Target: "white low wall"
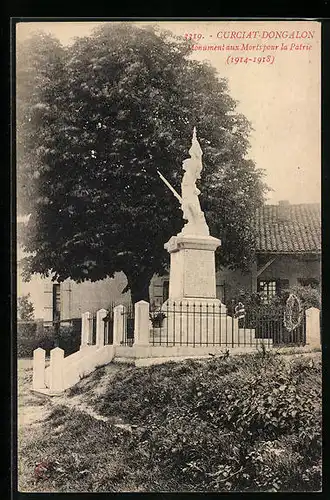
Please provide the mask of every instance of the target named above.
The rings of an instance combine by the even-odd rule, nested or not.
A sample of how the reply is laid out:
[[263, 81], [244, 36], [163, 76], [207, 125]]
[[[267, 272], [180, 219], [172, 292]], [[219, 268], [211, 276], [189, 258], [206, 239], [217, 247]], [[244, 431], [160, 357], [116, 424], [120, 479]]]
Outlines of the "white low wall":
[[113, 345], [106, 345], [102, 347], [97, 348], [87, 355], [83, 357], [79, 363], [79, 372], [82, 378], [93, 371], [98, 367], [102, 366], [112, 361], [114, 352]]
[[[114, 349], [112, 345], [107, 345], [99, 348], [96, 346], [86, 346], [75, 353], [64, 358], [63, 363], [63, 391], [73, 386], [82, 378], [92, 373], [95, 369], [112, 361], [114, 352]], [[45, 377], [46, 387], [50, 387], [50, 366], [45, 371]]]

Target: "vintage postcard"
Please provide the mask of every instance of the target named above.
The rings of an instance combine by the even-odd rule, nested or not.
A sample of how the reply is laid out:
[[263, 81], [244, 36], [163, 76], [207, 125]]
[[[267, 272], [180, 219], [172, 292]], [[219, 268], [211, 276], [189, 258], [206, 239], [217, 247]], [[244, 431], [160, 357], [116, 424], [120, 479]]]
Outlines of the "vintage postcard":
[[18, 492], [313, 492], [322, 490], [321, 240], [321, 24], [315, 21], [230, 20], [208, 21], [22, 21], [15, 23], [16, 85], [17, 265]]

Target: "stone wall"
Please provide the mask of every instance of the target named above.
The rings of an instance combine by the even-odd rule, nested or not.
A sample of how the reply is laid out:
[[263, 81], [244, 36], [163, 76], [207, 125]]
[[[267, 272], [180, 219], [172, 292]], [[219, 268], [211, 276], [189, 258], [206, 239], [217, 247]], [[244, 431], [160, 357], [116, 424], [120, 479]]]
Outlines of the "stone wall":
[[108, 278], [100, 281], [94, 282], [87, 281], [82, 283], [75, 283], [69, 279], [61, 285], [61, 316], [63, 319], [76, 317], [80, 317], [83, 311], [89, 311], [93, 314], [98, 310], [102, 308], [107, 309], [111, 303], [116, 304], [129, 304], [131, 300], [130, 293], [122, 294], [122, 290], [126, 287], [127, 281], [126, 276], [122, 273], [116, 273], [114, 278]]
[[321, 270], [321, 266], [320, 259], [303, 257], [299, 258], [292, 256], [282, 256], [278, 258], [263, 272], [259, 278], [270, 279], [276, 278], [277, 279], [289, 279], [289, 287], [298, 284], [298, 278], [315, 278], [320, 280]]

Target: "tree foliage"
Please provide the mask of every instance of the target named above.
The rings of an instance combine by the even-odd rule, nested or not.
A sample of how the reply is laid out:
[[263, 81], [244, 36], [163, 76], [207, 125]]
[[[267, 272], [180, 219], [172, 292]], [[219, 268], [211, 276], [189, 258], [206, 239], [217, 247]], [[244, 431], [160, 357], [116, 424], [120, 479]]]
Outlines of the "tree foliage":
[[30, 299], [30, 294], [26, 294], [28, 295], [23, 295], [20, 297], [18, 297], [17, 303], [17, 307], [18, 319], [22, 321], [30, 321], [34, 319], [34, 308], [33, 304]]
[[250, 125], [244, 116], [236, 112], [236, 102], [230, 97], [226, 80], [218, 77], [214, 68], [204, 62], [193, 61], [190, 57], [192, 51], [186, 41], [156, 28], [143, 29], [128, 23], [105, 23], [89, 37], [77, 38], [71, 46], [64, 48], [56, 38], [43, 34], [35, 35], [18, 48], [17, 80], [18, 162], [18, 212], [31, 214], [23, 238], [25, 250], [31, 254], [26, 263], [26, 277], [35, 272], [51, 273], [59, 282], [69, 277], [79, 282], [86, 279], [96, 281], [121, 270], [126, 274], [133, 301], [148, 297], [148, 285], [153, 273], [163, 273], [169, 259], [162, 245], [181, 229], [184, 223], [179, 204], [157, 175], [158, 168], [179, 192], [183, 160], [187, 158], [194, 125], [203, 151], [203, 165], [200, 200], [212, 235], [222, 238], [222, 246], [217, 255], [217, 264], [246, 267], [253, 247], [251, 220], [267, 189], [262, 180], [262, 173], [247, 156]]

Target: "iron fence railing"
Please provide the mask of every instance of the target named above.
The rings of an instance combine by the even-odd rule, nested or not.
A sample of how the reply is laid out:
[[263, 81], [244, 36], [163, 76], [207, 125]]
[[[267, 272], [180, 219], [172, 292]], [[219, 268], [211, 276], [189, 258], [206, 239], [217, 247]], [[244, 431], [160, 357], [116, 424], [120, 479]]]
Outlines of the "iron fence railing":
[[284, 325], [284, 310], [279, 311], [270, 315], [261, 310], [247, 311], [244, 316], [236, 319], [235, 314], [230, 315], [218, 304], [211, 304], [199, 302], [191, 302], [170, 301], [160, 306], [151, 306], [150, 311], [150, 319], [151, 323], [150, 334], [150, 344], [158, 345], [214, 346], [214, 345], [235, 347], [254, 346], [263, 342], [266, 346], [287, 344], [298, 345], [305, 345], [306, 331], [305, 314], [302, 314], [300, 322], [294, 330], [288, 331]]
[[[266, 346], [275, 345], [306, 345], [306, 322], [305, 311], [301, 313], [300, 320], [291, 332], [285, 327], [284, 314], [284, 309], [266, 311], [262, 309], [245, 310], [243, 316], [235, 317], [234, 308], [226, 310], [222, 304], [197, 301], [167, 301], [161, 305], [150, 305], [150, 320], [149, 343], [154, 346], [222, 346], [235, 347], [254, 346], [263, 342]], [[134, 345], [134, 305], [126, 305], [120, 316], [122, 336], [120, 340], [120, 345], [129, 346]], [[81, 318], [61, 319], [57, 318], [49, 324], [54, 328], [53, 338], [56, 346], [64, 342], [60, 334], [63, 326], [71, 326], [74, 335], [78, 338], [81, 332], [82, 324]], [[104, 336], [105, 344], [113, 344], [114, 318], [114, 312], [115, 304], [111, 304], [107, 310], [107, 314], [103, 320]], [[92, 322], [90, 329], [90, 342], [93, 346], [96, 342], [96, 314], [92, 314], [88, 320]], [[23, 322], [19, 321], [19, 327], [24, 323], [34, 325], [34, 321]], [[38, 328], [46, 326], [46, 322]]]
[[121, 345], [132, 346], [134, 342], [134, 317], [135, 319], [134, 310], [134, 306], [128, 305], [130, 306], [127, 306], [122, 314], [123, 328], [123, 338], [121, 341]]
[[[198, 347], [196, 346], [252, 346], [256, 344], [256, 341], [253, 329], [249, 328], [241, 327], [236, 319], [228, 315], [221, 305], [217, 303], [212, 304], [199, 302], [191, 302], [171, 301], [160, 306], [151, 308], [150, 315], [151, 324], [150, 341], [151, 345], [164, 345], [168, 346], [173, 345]], [[270, 338], [268, 343], [271, 343]]]
[[107, 311], [107, 314], [103, 320], [104, 324], [104, 342], [106, 345], [111, 344], [113, 344], [113, 307], [109, 307], [111, 308]]
[[301, 310], [300, 318], [295, 327], [291, 330], [286, 328], [284, 319], [285, 313], [285, 308], [279, 309], [271, 311], [255, 310], [247, 310], [244, 319], [238, 321], [242, 321], [242, 327], [255, 329], [255, 334], [256, 338], [271, 338], [273, 342], [273, 345], [305, 345], [306, 341], [306, 319], [305, 312]]

